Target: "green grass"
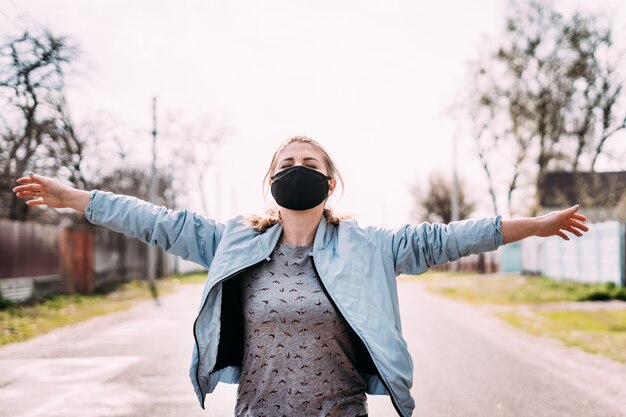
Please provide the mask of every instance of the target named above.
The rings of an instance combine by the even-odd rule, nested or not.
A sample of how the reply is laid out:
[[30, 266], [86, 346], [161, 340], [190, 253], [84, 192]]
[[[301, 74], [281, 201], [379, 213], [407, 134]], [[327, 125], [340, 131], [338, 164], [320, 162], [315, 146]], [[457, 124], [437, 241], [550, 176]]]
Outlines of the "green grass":
[[206, 282], [207, 274], [203, 272], [203, 273], [184, 274], [174, 275], [169, 278], [178, 282], [182, 284], [203, 284]]
[[[4, 308], [0, 310], [0, 345], [23, 341], [63, 326], [83, 321], [98, 316], [127, 309], [138, 301], [151, 298], [151, 293], [145, 281], [135, 280], [118, 287], [107, 294], [91, 295], [60, 295], [54, 296], [40, 303], [32, 305], [18, 305], [11, 303], [5, 303]], [[194, 274], [192, 275], [177, 275], [162, 279], [157, 281], [158, 294], [163, 295], [173, 292], [180, 284], [196, 284], [205, 282], [205, 274]]]
[[472, 303], [483, 304], [526, 304], [571, 301], [603, 300], [618, 299], [626, 300], [626, 288], [616, 288], [612, 283], [600, 284], [589, 284], [570, 281], [559, 281], [541, 277], [517, 276], [491, 276], [491, 275], [467, 277], [461, 281], [447, 279], [439, 284], [436, 276], [427, 280], [429, 290], [442, 295]]
[[462, 272], [440, 271], [430, 271], [420, 275], [403, 275], [398, 278], [402, 281], [416, 281], [428, 283], [437, 283], [441, 282], [445, 280], [461, 280], [476, 277], [476, 273]]
[[515, 327], [532, 334], [541, 336], [556, 337], [567, 345], [580, 348], [588, 352], [602, 355], [621, 362], [626, 362], [626, 310], [619, 310], [567, 311], [562, 310], [552, 311], [535, 310], [531, 311], [514, 311], [498, 314], [501, 318]]
[[469, 276], [465, 274], [456, 277], [439, 273], [429, 274], [417, 279], [431, 292], [455, 299], [476, 304], [506, 306], [507, 311], [496, 312], [497, 316], [519, 329], [538, 336], [557, 338], [567, 345], [577, 347], [587, 352], [599, 354], [621, 362], [626, 362], [626, 306], [622, 309], [602, 309], [602, 304], [593, 309], [577, 310], [575, 302], [568, 311], [560, 307], [542, 308], [546, 303], [559, 302], [595, 301], [620, 299], [626, 301], [626, 289], [617, 287], [613, 284], [589, 284], [571, 281], [559, 281], [541, 277], [518, 276], [477, 275]]

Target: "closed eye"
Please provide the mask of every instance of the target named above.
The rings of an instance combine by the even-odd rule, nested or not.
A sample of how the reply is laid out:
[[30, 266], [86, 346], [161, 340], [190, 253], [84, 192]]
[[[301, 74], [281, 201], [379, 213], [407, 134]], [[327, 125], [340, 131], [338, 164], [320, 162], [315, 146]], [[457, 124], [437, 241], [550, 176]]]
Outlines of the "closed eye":
[[[316, 169], [317, 170], [318, 168], [316, 164], [305, 164], [304, 166], [312, 169]], [[284, 164], [286, 165], [281, 165], [279, 169], [283, 169], [288, 168], [294, 165], [292, 164]]]

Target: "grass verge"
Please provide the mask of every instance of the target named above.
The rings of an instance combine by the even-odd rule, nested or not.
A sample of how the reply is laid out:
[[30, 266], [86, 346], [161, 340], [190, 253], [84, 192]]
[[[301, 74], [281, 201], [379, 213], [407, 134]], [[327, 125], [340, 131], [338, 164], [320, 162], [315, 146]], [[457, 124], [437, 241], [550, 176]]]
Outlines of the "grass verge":
[[[626, 304], [621, 308], [607, 308], [601, 303], [590, 305], [586, 302], [586, 308], [577, 307], [576, 301], [626, 300], [626, 288], [617, 288], [612, 284], [589, 284], [570, 281], [559, 281], [541, 277], [484, 275], [464, 275], [453, 276], [449, 273], [429, 273], [423, 278], [417, 278], [428, 290], [441, 295], [466, 302], [483, 305], [499, 305], [498, 309], [493, 310], [497, 316], [518, 329], [539, 336], [556, 338], [562, 341], [565, 345], [574, 346], [591, 353], [599, 354], [621, 362], [626, 362]], [[570, 302], [565, 306], [561, 304], [549, 305], [558, 302]]]
[[565, 345], [578, 347], [588, 352], [602, 355], [617, 361], [626, 363], [626, 310], [564, 311], [566, 310], [536, 311], [513, 311], [497, 314], [504, 320], [515, 327], [526, 332], [540, 336], [555, 337], [561, 340]]
[[544, 277], [526, 276], [461, 275], [451, 279], [450, 274], [442, 275], [438, 273], [426, 274], [421, 280], [427, 283], [428, 289], [439, 294], [471, 303], [482, 304], [500, 304], [504, 305], [575, 301], [601, 301], [615, 299], [626, 300], [626, 288], [616, 288], [613, 283], [597, 284], [590, 284], [571, 281], [559, 281]]
[[[151, 293], [145, 281], [135, 280], [118, 287], [114, 290], [106, 294], [96, 295], [60, 295], [54, 296], [40, 303], [32, 305], [13, 305], [7, 304], [0, 312], [0, 345], [23, 341], [63, 326], [83, 321], [98, 316], [127, 309], [138, 301], [151, 298]], [[191, 284], [204, 283], [206, 274], [194, 274], [192, 275], [178, 275], [165, 278], [157, 281], [158, 295], [165, 295], [172, 292], [181, 284]]]

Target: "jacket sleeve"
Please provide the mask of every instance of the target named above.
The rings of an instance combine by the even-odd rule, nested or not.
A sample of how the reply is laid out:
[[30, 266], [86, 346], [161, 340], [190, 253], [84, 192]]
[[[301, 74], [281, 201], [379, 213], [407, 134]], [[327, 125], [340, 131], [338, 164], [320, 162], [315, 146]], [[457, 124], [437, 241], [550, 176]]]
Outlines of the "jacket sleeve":
[[145, 243], [158, 246], [165, 251], [176, 255], [205, 267], [209, 268], [224, 229], [224, 225], [205, 218], [188, 210], [170, 210], [133, 197], [95, 190], [91, 192], [90, 201], [85, 211], [85, 216], [88, 221], [96, 225], [100, 225], [140, 240]]
[[415, 226], [407, 225], [395, 230], [383, 232], [379, 229], [385, 235], [382, 239], [378, 237], [378, 244], [383, 246], [382, 250], [393, 259], [396, 275], [405, 274], [413, 275], [422, 273], [428, 270], [431, 266], [455, 260], [468, 255], [495, 250], [504, 243], [501, 228], [501, 215], [492, 218], [472, 219], [445, 224], [433, 223], [422, 223]]

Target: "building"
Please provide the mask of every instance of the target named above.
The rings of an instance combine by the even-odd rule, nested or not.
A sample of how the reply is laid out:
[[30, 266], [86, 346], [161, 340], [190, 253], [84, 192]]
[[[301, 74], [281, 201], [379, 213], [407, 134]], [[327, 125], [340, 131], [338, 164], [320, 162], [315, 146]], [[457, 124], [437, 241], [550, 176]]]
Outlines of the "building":
[[542, 214], [580, 204], [581, 210], [588, 219], [590, 230], [583, 238], [566, 241], [556, 237], [544, 238], [531, 238], [502, 247], [499, 251], [502, 272], [533, 274], [538, 274], [557, 279], [564, 279], [595, 283], [611, 282], [619, 286], [626, 286], [626, 172], [606, 172], [602, 173], [586, 172], [554, 172], [547, 174], [543, 188], [539, 194]]
[[580, 204], [588, 220], [593, 223], [615, 220], [626, 224], [626, 170], [617, 172], [551, 172], [546, 175], [544, 185], [540, 193], [540, 203], [543, 213], [565, 208], [575, 204]]

